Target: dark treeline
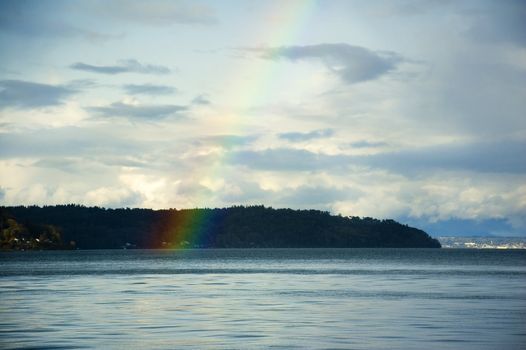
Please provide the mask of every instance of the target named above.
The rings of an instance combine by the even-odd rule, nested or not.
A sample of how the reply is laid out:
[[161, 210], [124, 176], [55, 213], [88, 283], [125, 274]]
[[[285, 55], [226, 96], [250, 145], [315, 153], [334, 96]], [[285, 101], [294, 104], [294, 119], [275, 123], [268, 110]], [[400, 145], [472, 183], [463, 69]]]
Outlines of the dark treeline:
[[29, 222], [21, 223], [8, 212], [4, 208], [0, 208], [0, 249], [17, 250], [53, 249], [71, 249], [75, 246], [68, 246], [63, 243], [60, 230], [55, 226], [47, 224], [40, 224], [33, 222]]
[[[140, 209], [109, 209], [76, 205], [0, 207], [2, 220], [1, 225], [2, 232], [1, 241], [3, 249], [19, 249], [13, 243], [15, 238], [20, 241], [22, 237], [17, 237], [13, 225], [19, 225], [19, 233], [25, 230], [24, 237], [25, 241], [41, 237], [49, 246], [37, 245], [33, 249], [60, 248], [99, 249], [130, 248], [186, 248], [283, 247], [440, 247], [440, 243], [421, 230], [403, 225], [393, 220], [380, 220], [369, 218], [334, 216], [326, 212], [315, 210], [274, 209], [261, 206], [237, 206], [219, 209], [177, 209], [162, 210]], [[51, 240], [45, 233], [50, 230], [55, 234]]]

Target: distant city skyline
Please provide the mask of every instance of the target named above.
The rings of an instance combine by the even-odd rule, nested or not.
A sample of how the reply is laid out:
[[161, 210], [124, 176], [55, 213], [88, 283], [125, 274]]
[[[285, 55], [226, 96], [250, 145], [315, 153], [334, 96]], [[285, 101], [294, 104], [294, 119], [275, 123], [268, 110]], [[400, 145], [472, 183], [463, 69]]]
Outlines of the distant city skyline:
[[37, 1], [0, 1], [0, 205], [44, 205], [73, 203], [111, 207], [184, 208], [261, 204], [265, 206], [321, 209], [336, 214], [395, 219], [424, 229], [434, 235], [479, 235], [526, 236], [526, 5], [523, 1], [313, 1]]

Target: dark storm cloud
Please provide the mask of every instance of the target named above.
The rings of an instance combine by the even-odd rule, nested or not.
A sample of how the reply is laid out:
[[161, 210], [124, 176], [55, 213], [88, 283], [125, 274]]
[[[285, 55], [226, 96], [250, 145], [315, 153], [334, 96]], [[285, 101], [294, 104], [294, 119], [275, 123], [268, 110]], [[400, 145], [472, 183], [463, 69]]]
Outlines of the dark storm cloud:
[[[413, 0], [400, 0], [398, 1], [382, 0], [371, 2], [367, 2], [366, 10], [368, 15], [370, 16], [382, 18], [389, 17], [410, 17], [414, 16], [427, 15], [431, 13], [440, 13], [444, 11], [451, 11], [451, 8], [459, 9], [459, 1], [451, 0], [429, 0], [425, 1]], [[467, 1], [462, 2], [467, 4]]]
[[388, 153], [380, 153], [375, 155], [354, 157], [351, 161], [376, 168], [384, 168], [396, 173], [413, 174], [438, 170], [460, 170], [484, 173], [526, 173], [526, 162], [521, 161], [526, 153], [526, 142], [504, 141], [502, 142], [480, 142], [465, 144], [456, 143], [427, 147], [417, 148]]
[[504, 142], [495, 142], [460, 144], [451, 144], [407, 149], [395, 152], [388, 152], [359, 156], [318, 154], [304, 150], [286, 148], [257, 151], [241, 151], [232, 153], [231, 162], [254, 169], [280, 171], [336, 171], [354, 166], [384, 169], [390, 172], [412, 176], [424, 173], [440, 171], [466, 171], [482, 173], [526, 173], [526, 163], [521, 160], [526, 152], [526, 142], [506, 141]]
[[85, 108], [90, 112], [106, 117], [122, 117], [140, 119], [149, 120], [153, 120], [166, 118], [187, 110], [187, 107], [178, 105], [136, 105], [119, 102], [115, 102], [107, 106], [97, 107], [91, 107]]
[[163, 26], [175, 24], [188, 24], [207, 25], [214, 24], [218, 22], [215, 12], [212, 8], [204, 4], [190, 1], [188, 2], [182, 1], [160, 0], [153, 2], [121, 0], [117, 0], [105, 1], [94, 1], [87, 5], [89, 10], [101, 16], [108, 17], [117, 20], [153, 26]]
[[128, 73], [153, 74], [159, 75], [164, 74], [168, 74], [172, 71], [170, 69], [164, 66], [159, 65], [143, 64], [138, 61], [134, 59], [126, 60], [119, 61], [118, 65], [108, 65], [104, 66], [87, 64], [86, 63], [78, 62], [71, 65], [70, 68], [77, 70], [101, 74], [113, 75], [117, 74]]
[[61, 1], [46, 2], [37, 0], [4, 0], [0, 2], [0, 32], [8, 33], [30, 37], [80, 37], [95, 41], [106, 40], [111, 36], [94, 31], [82, 28], [64, 21], [56, 16], [56, 13], [60, 12], [64, 3]]
[[176, 92], [177, 90], [172, 87], [163, 85], [145, 84], [129, 84], [122, 87], [128, 94], [132, 95], [136, 95], [140, 94], [145, 95], [168, 95]]
[[292, 142], [297, 142], [308, 141], [313, 139], [317, 139], [330, 137], [334, 134], [334, 130], [330, 129], [325, 129], [321, 130], [316, 130], [309, 132], [305, 133], [297, 132], [292, 132], [282, 133], [278, 134], [278, 137]]
[[489, 41], [511, 43], [522, 47], [526, 46], [526, 3], [522, 0], [506, 0], [508, 1], [492, 2], [487, 3], [480, 9], [466, 13], [469, 17], [467, 19], [471, 21], [471, 25], [468, 31], [471, 36], [478, 41], [487, 42]]
[[428, 217], [422, 217], [418, 218], [406, 216], [395, 218], [399, 221], [415, 227], [419, 227], [435, 237], [442, 236], [453, 236], [457, 237], [466, 236], [483, 236], [492, 235], [521, 236], [525, 233], [522, 229], [513, 227], [507, 218], [486, 218], [477, 220], [475, 219], [466, 219], [453, 217], [445, 220], [433, 220]]
[[351, 45], [343, 43], [327, 43], [323, 44], [300, 46], [285, 46], [272, 48], [254, 49], [246, 49], [249, 51], [258, 52], [262, 58], [274, 60], [285, 59], [292, 61], [316, 60], [322, 63], [334, 74], [338, 76], [345, 82], [350, 84], [372, 80], [376, 79], [396, 69], [398, 64], [403, 61], [402, 57], [393, 52], [381, 51], [373, 51], [363, 47]]
[[522, 0], [493, 1], [489, 0], [467, 1], [437, 0], [422, 1], [414, 0], [407, 0], [403, 1], [380, 1], [370, 2], [375, 14], [389, 15], [394, 17], [403, 16], [432, 15], [456, 17], [462, 20], [463, 33], [467, 34], [478, 42], [502, 42], [522, 46], [526, 46], [526, 25], [524, 20], [526, 16], [526, 3]]
[[67, 97], [77, 92], [76, 90], [66, 85], [53, 85], [17, 80], [0, 80], [0, 108], [10, 107], [21, 108], [35, 108], [58, 105], [62, 104]]
[[[162, 26], [174, 24], [203, 25], [214, 24], [218, 22], [216, 15], [213, 9], [205, 5], [192, 2], [160, 0], [152, 2], [122, 0], [77, 2], [72, 6], [71, 1], [56, 0], [52, 1], [30, 0], [2, 0], [0, 4], [0, 32], [26, 36], [26, 37], [83, 38], [96, 42], [117, 38], [118, 36], [105, 34], [89, 28], [83, 28], [69, 19], [80, 16], [94, 18], [101, 23], [128, 22], [136, 24], [155, 26]], [[64, 12], [66, 16], [56, 16]]]

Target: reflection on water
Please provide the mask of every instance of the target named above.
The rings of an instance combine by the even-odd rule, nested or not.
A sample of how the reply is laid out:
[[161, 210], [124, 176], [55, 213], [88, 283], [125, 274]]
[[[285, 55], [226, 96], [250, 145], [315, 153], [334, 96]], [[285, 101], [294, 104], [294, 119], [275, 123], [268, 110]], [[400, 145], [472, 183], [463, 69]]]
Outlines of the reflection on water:
[[259, 250], [149, 251], [89, 251], [0, 253], [0, 348], [126, 348], [130, 349], [217, 348], [272, 348], [411, 349], [520, 349], [526, 347], [526, 251], [382, 249], [263, 249]]

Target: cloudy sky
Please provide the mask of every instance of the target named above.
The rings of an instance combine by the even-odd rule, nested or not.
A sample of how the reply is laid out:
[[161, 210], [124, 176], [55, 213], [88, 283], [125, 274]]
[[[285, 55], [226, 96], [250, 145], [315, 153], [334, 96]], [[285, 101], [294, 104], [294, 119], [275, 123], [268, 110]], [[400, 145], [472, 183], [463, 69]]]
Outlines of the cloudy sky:
[[317, 208], [337, 214], [391, 218], [426, 229], [434, 235], [467, 234], [526, 235], [526, 5], [521, 1], [371, 1], [48, 1], [0, 1], [0, 205], [14, 205], [75, 203], [112, 207], [181, 208], [260, 204], [276, 207]]

